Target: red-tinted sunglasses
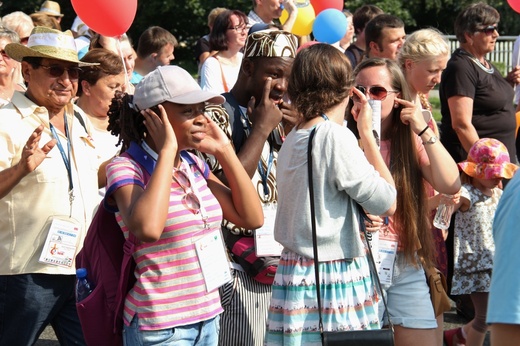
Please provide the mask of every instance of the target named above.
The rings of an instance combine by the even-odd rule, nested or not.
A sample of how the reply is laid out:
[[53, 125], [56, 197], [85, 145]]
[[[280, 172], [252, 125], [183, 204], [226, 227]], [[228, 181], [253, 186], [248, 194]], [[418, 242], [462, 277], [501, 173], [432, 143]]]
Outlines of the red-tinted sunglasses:
[[[358, 85], [354, 87], [362, 92], [365, 96], [368, 93], [373, 100], [385, 100], [388, 95], [388, 93], [398, 93], [398, 91], [391, 90], [387, 90], [387, 89], [381, 86], [373, 86], [367, 87], [359, 85]], [[358, 102], [360, 101], [359, 97], [355, 94], [353, 92], [352, 97], [352, 98], [354, 102]]]

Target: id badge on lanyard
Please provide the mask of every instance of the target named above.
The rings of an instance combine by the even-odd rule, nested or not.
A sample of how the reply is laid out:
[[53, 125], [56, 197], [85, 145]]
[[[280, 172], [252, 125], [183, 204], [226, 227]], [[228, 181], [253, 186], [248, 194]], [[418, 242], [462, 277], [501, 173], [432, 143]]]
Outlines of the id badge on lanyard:
[[201, 269], [207, 292], [210, 292], [218, 288], [231, 280], [231, 273], [221, 231], [221, 229], [217, 228], [202, 237], [195, 242], [195, 246], [198, 259]]
[[46, 224], [47, 226], [50, 222], [50, 225], [44, 245], [43, 249], [40, 255], [39, 262], [68, 268], [72, 267], [78, 246], [81, 233], [81, 224], [76, 220], [67, 216], [51, 216]]
[[[385, 239], [378, 239], [378, 248], [376, 253], [377, 255], [375, 260], [381, 284], [384, 285], [391, 285], [393, 276], [394, 266], [396, 258], [398, 247], [398, 239], [396, 235], [391, 236], [386, 234]], [[377, 237], [379, 238], [379, 231]]]
[[264, 223], [262, 227], [255, 230], [255, 253], [257, 257], [274, 256], [280, 256], [283, 249], [283, 246], [274, 239], [274, 229], [276, 214], [276, 204], [272, 203], [263, 206], [264, 219]]

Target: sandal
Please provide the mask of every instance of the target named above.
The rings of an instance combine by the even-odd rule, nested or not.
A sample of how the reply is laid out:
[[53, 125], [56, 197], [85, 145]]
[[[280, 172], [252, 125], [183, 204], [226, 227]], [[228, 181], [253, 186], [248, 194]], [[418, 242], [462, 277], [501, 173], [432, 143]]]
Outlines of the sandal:
[[[462, 334], [462, 329], [460, 328], [455, 328], [457, 329], [453, 329], [445, 331], [444, 332], [444, 341], [447, 346], [454, 346], [465, 345], [466, 341]], [[456, 335], [457, 340], [455, 343], [454, 341]]]

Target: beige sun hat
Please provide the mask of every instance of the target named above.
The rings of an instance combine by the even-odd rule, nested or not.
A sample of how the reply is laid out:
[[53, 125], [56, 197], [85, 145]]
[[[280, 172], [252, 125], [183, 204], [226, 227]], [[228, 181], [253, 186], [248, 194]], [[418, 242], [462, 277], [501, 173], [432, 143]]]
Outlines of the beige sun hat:
[[38, 26], [33, 29], [29, 38], [27, 46], [17, 43], [10, 43], [6, 45], [4, 49], [9, 57], [17, 61], [21, 62], [24, 57], [36, 57], [61, 60], [78, 64], [78, 66], [89, 66], [100, 65], [97, 63], [89, 63], [81, 62], [78, 57], [74, 38], [70, 30], [63, 32], [45, 27]]
[[61, 9], [59, 3], [58, 3], [54, 1], [45, 1], [41, 6], [40, 11], [39, 9], [38, 13], [44, 13], [51, 16], [62, 17], [65, 15], [61, 14]]

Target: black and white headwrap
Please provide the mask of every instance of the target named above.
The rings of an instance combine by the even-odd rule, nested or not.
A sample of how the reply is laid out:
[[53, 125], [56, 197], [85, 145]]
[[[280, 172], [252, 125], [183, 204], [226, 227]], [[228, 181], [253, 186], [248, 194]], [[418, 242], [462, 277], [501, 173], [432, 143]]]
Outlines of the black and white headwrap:
[[286, 57], [295, 58], [298, 42], [297, 37], [289, 32], [281, 30], [276, 30], [268, 29], [254, 32], [247, 37], [244, 50], [244, 58], [261, 57]]

